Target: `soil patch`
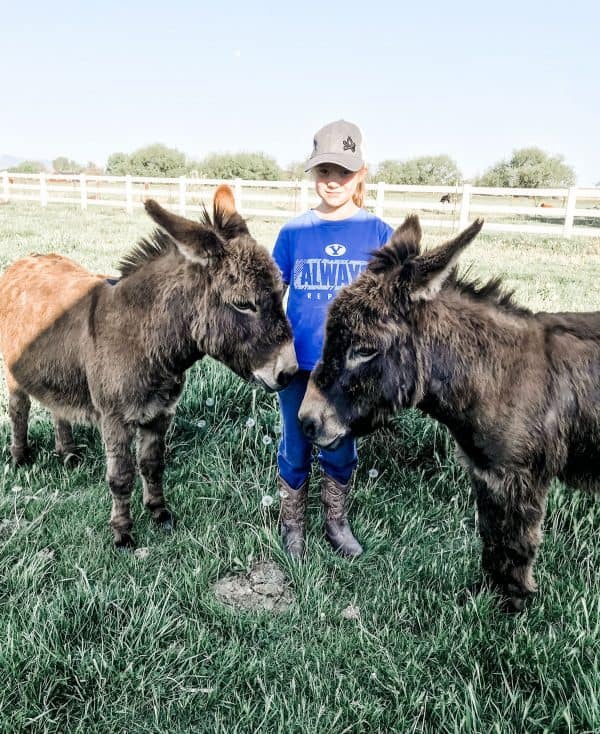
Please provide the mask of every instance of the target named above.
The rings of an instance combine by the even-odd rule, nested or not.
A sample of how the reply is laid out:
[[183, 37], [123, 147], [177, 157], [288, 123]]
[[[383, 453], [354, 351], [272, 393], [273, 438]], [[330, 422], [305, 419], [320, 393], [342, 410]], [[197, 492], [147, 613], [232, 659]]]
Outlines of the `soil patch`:
[[275, 613], [281, 613], [288, 609], [294, 600], [294, 595], [282, 570], [274, 562], [262, 562], [254, 565], [247, 574], [230, 574], [216, 582], [213, 588], [216, 598], [224, 604], [237, 610], [254, 611], [266, 610]]

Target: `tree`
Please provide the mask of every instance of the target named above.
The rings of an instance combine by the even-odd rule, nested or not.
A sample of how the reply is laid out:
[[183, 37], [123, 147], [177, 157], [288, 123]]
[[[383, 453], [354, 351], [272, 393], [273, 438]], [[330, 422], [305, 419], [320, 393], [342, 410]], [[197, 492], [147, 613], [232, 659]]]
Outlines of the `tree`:
[[186, 171], [186, 163], [184, 153], [159, 143], [156, 143], [139, 149], [133, 152], [130, 157], [130, 174], [138, 176], [174, 177], [185, 175]]
[[106, 169], [107, 174], [121, 176], [125, 175], [161, 177], [176, 177], [186, 174], [186, 165], [185, 156], [182, 152], [159, 143], [136, 149], [131, 155], [120, 152], [112, 154], [108, 157]]
[[374, 175], [375, 180], [391, 184], [430, 185], [453, 185], [462, 180], [462, 174], [454, 160], [446, 155], [438, 155], [434, 156], [423, 156], [405, 160], [385, 160], [380, 163]]
[[237, 178], [255, 180], [277, 180], [282, 178], [282, 172], [275, 159], [260, 152], [251, 153], [241, 152], [239, 153], [211, 154], [193, 165], [199, 172], [200, 176], [207, 178], [230, 179]]
[[60, 156], [52, 161], [53, 170], [57, 173], [75, 174], [81, 172], [83, 168], [80, 164], [64, 156]]
[[37, 173], [44, 172], [48, 169], [41, 161], [26, 160], [19, 163], [19, 164], [8, 169], [8, 172], [19, 173]]
[[102, 168], [92, 161], [88, 161], [82, 172], [86, 174], [96, 176], [101, 175], [105, 172]]
[[310, 174], [304, 171], [305, 161], [295, 161], [290, 163], [283, 169], [282, 173], [286, 179], [297, 180], [301, 180], [310, 178]]
[[106, 171], [107, 175], [118, 176], [123, 176], [130, 173], [130, 166], [129, 155], [121, 152], [117, 152], [110, 155], [107, 160]]
[[482, 186], [535, 188], [546, 187], [569, 186], [575, 183], [575, 174], [572, 168], [565, 163], [562, 155], [551, 155], [536, 146], [514, 150], [510, 160], [503, 160], [490, 167], [477, 181], [477, 185]]

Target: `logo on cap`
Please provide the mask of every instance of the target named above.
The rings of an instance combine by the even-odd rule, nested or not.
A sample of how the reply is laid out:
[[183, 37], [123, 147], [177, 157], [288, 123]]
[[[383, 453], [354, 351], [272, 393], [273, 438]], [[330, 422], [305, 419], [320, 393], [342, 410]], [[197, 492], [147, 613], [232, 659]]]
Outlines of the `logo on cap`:
[[352, 138], [349, 135], [346, 140], [343, 141], [343, 150], [345, 151], [350, 150], [354, 153], [356, 149], [356, 145]]

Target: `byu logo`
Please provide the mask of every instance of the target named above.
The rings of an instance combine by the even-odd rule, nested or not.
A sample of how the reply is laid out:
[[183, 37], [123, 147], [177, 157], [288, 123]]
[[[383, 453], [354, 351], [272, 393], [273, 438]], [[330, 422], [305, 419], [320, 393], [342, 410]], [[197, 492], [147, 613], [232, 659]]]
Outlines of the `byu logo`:
[[339, 257], [345, 254], [346, 250], [345, 246], [341, 244], [331, 244], [325, 247], [325, 252], [329, 255], [335, 257]]

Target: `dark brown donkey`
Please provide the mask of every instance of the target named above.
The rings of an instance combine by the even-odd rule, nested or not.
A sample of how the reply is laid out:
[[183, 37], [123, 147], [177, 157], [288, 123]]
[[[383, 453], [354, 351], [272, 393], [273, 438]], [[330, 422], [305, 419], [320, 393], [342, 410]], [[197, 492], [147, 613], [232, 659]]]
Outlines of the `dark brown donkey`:
[[120, 265], [121, 277], [115, 285], [60, 255], [31, 255], [11, 265], [0, 279], [0, 342], [7, 379], [12, 437], [11, 454], [18, 464], [28, 457], [27, 428], [31, 396], [49, 408], [53, 414], [57, 452], [65, 456], [76, 453], [70, 423], [89, 422], [100, 425], [107, 455], [107, 479], [112, 496], [111, 524], [116, 547], [132, 546], [130, 500], [135, 474], [135, 464], [130, 445], [137, 433], [137, 458], [143, 485], [143, 504], [167, 531], [174, 521], [163, 497], [164, 438], [184, 386], [185, 371], [197, 360], [209, 354], [246, 379], [253, 379], [271, 391], [286, 386], [297, 368], [290, 327], [282, 307], [282, 283], [279, 272], [267, 251], [256, 243], [235, 207], [232, 191], [224, 185], [215, 194], [213, 220], [205, 213], [203, 222], [192, 221], [166, 211], [153, 200], [146, 201], [146, 211], [161, 228], [130, 253]]
[[501, 593], [505, 610], [522, 610], [526, 597], [536, 590], [532, 567], [539, 544], [549, 482], [554, 476], [574, 486], [597, 487], [600, 479], [600, 313], [533, 313], [514, 304], [510, 293], [503, 292], [497, 279], [481, 285], [457, 277], [453, 268], [459, 255], [480, 231], [483, 221], [477, 221], [451, 241], [425, 253], [420, 252], [421, 229], [417, 217], [412, 216], [397, 229], [389, 243], [374, 254], [367, 270], [337, 296], [329, 311], [323, 355], [313, 374], [299, 414], [306, 434], [322, 447], [333, 447], [347, 432], [369, 433], [397, 409], [415, 405], [447, 426], [456, 440], [459, 456], [470, 476], [476, 498], [482, 542], [482, 564], [487, 583]]

